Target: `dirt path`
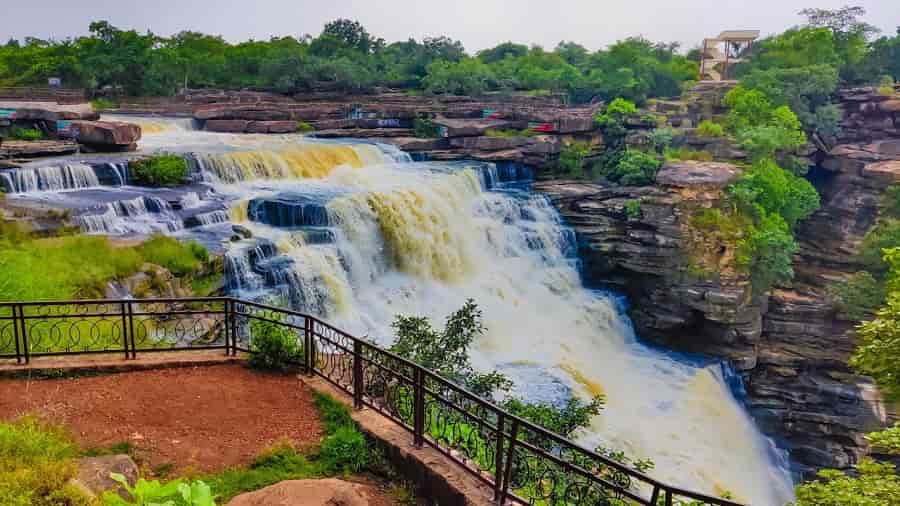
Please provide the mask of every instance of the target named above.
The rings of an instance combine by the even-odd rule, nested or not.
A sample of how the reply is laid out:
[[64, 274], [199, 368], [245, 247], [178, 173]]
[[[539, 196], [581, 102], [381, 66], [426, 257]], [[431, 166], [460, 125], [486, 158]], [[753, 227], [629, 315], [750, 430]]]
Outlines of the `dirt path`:
[[161, 465], [173, 465], [175, 470], [194, 469], [200, 471], [211, 471], [248, 463], [263, 449], [282, 438], [288, 438], [301, 447], [318, 443], [324, 433], [313, 402], [312, 392], [293, 375], [272, 375], [257, 373], [238, 364], [216, 366], [140, 371], [90, 377], [46, 380], [0, 380], [0, 419], [12, 419], [27, 413], [34, 413], [67, 426], [84, 448], [109, 446], [126, 441], [137, 447], [137, 457], [152, 469]]

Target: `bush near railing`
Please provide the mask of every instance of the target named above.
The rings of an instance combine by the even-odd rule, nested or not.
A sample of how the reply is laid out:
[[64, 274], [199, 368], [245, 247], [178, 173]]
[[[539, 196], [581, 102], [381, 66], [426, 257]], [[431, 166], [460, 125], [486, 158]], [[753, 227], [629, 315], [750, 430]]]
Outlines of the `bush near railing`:
[[[279, 350], [286, 345], [292, 353], [282, 357], [283, 364], [301, 368], [307, 374], [320, 376], [352, 397], [356, 408], [368, 407], [410, 431], [414, 445], [433, 447], [494, 490], [498, 504], [513, 502], [548, 505], [698, 505], [741, 506], [734, 502], [668, 486], [612, 458], [590, 450], [512, 414], [404, 358], [352, 336], [310, 315], [232, 298], [193, 298], [189, 299], [107, 300], [0, 303], [0, 357], [27, 363], [33, 356], [118, 352], [133, 360], [137, 353], [168, 350], [219, 349], [230, 355], [259, 352], [261, 343], [277, 333]], [[341, 445], [357, 445], [349, 437]]]

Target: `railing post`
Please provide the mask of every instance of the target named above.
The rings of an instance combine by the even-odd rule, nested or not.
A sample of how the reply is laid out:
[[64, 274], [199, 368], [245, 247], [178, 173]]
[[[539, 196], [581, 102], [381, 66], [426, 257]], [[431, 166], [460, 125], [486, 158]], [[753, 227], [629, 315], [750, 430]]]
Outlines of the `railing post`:
[[136, 344], [134, 330], [133, 305], [134, 304], [130, 301], [127, 302], [127, 309], [128, 331], [131, 347], [131, 358], [136, 360]]
[[354, 408], [358, 410], [363, 408], [363, 389], [364, 391], [363, 378], [362, 349], [362, 342], [358, 339], [354, 339], [353, 360], [353, 378]]
[[503, 483], [498, 504], [503, 505], [506, 501], [512, 476], [512, 471], [514, 456], [514, 452], [518, 435], [519, 426], [519, 422], [517, 419], [513, 418], [509, 445], [505, 462], [505, 467], [503, 475]]
[[226, 299], [224, 302], [224, 327], [225, 349], [226, 356], [231, 355], [231, 344], [230, 333], [232, 316], [232, 312], [231, 307], [232, 303], [230, 299]]
[[414, 444], [416, 448], [421, 448], [424, 443], [424, 416], [425, 412], [424, 407], [424, 373], [421, 367], [415, 365], [413, 386], [414, 390], [414, 408], [413, 417], [414, 439]]
[[651, 497], [650, 502], [653, 506], [657, 506], [659, 497], [660, 489], [658, 485], [654, 485]]
[[28, 343], [26, 322], [24, 312], [24, 307], [22, 304], [18, 304], [19, 322], [21, 330], [22, 348], [22, 352], [24, 355], [24, 360], [26, 365], [30, 363], [30, 351]]
[[20, 346], [19, 335], [19, 323], [17, 306], [11, 306], [13, 330], [15, 346], [17, 364], [22, 364], [23, 359], [21, 350]]
[[665, 492], [665, 506], [673, 506], [673, 500], [672, 491], [667, 489]]
[[237, 357], [238, 349], [238, 318], [237, 301], [234, 299], [230, 299], [231, 305], [231, 319], [230, 323], [231, 331], [232, 355]]
[[126, 303], [122, 302], [124, 303], [120, 303], [121, 315], [122, 332], [123, 344], [123, 349], [125, 354], [125, 358], [127, 361], [130, 357], [129, 346], [129, 335], [127, 319], [127, 310]]
[[498, 412], [496, 432], [496, 441], [494, 479], [494, 499], [499, 505], [502, 491], [503, 477], [503, 460], [505, 414], [502, 412]]
[[304, 348], [305, 352], [305, 366], [307, 375], [313, 376], [315, 364], [315, 355], [313, 333], [313, 322], [310, 316], [304, 316], [304, 330], [305, 344]]

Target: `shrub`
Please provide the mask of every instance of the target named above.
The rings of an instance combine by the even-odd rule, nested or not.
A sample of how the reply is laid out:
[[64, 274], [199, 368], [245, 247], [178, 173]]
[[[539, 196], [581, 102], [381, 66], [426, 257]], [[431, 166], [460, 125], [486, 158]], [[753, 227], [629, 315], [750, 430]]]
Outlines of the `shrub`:
[[146, 261], [164, 267], [176, 276], [184, 276], [198, 271], [209, 258], [206, 248], [195, 242], [183, 243], [174, 238], [161, 235], [154, 235], [138, 247], [141, 254]]
[[609, 181], [619, 182], [626, 185], [643, 185], [652, 184], [655, 180], [656, 174], [662, 162], [653, 155], [636, 150], [629, 149], [624, 152], [617, 164], [610, 168], [602, 168], [601, 172]]
[[871, 274], [865, 271], [860, 271], [845, 280], [832, 283], [826, 289], [826, 295], [828, 302], [836, 308], [838, 317], [845, 320], [861, 320], [869, 315], [873, 314], [884, 299], [884, 288]]
[[864, 437], [869, 443], [872, 450], [881, 453], [891, 455], [900, 455], [900, 422], [895, 422], [893, 426], [884, 430], [868, 434]]
[[125, 476], [113, 472], [110, 477], [121, 485], [132, 499], [130, 500], [123, 499], [118, 493], [110, 491], [104, 492], [102, 496], [103, 504], [109, 506], [216, 506], [216, 502], [210, 487], [202, 481], [186, 482], [182, 480], [174, 480], [164, 484], [156, 480], [149, 481], [143, 478], [138, 479], [134, 486], [131, 486]]
[[627, 217], [631, 219], [636, 219], [640, 218], [642, 213], [641, 208], [641, 199], [632, 199], [625, 203], [625, 212]]
[[33, 418], [24, 418], [17, 421], [0, 423], [0, 504], [14, 506], [87, 506], [92, 503], [86, 496], [69, 483], [69, 479], [75, 476], [77, 469], [73, 460], [77, 449], [68, 436], [62, 429], [41, 422]]
[[28, 141], [34, 141], [43, 139], [44, 135], [42, 131], [38, 129], [32, 129], [14, 128], [12, 131], [12, 138], [19, 140]]
[[724, 136], [724, 128], [719, 124], [707, 119], [702, 121], [698, 126], [697, 133], [702, 136], [709, 137], [720, 137]]
[[323, 440], [319, 452], [319, 457], [325, 470], [332, 472], [349, 473], [359, 472], [367, 467], [369, 460], [369, 453], [366, 439], [355, 426], [341, 426]]
[[676, 160], [685, 161], [689, 160], [698, 161], [712, 161], [713, 157], [711, 153], [705, 150], [695, 150], [686, 146], [682, 146], [675, 149], [669, 149], [665, 151], [665, 158], [669, 160]]
[[433, 138], [439, 136], [439, 130], [438, 125], [434, 124], [430, 118], [423, 118], [417, 117], [414, 121], [414, 133], [417, 138]]
[[315, 131], [315, 127], [308, 123], [304, 121], [297, 121], [297, 131], [301, 133], [309, 133]]
[[250, 346], [252, 352], [248, 361], [251, 367], [265, 370], [286, 371], [295, 368], [302, 359], [303, 355], [303, 347], [298, 341], [298, 337], [293, 330], [279, 323], [262, 320], [252, 320], [251, 325], [252, 338]]
[[653, 130], [649, 135], [649, 143], [652, 149], [658, 154], [662, 154], [669, 149], [675, 136], [675, 132], [672, 128], [667, 127], [663, 128], [658, 128]]
[[487, 129], [484, 134], [486, 137], [508, 138], [521, 137], [530, 137], [538, 135], [540, 133], [527, 129], [520, 130], [508, 129]]
[[182, 157], [175, 155], [158, 155], [131, 162], [129, 166], [129, 172], [133, 181], [139, 185], [154, 186], [176, 186], [182, 184], [187, 180], [189, 169], [187, 161]]
[[900, 220], [891, 218], [881, 220], [867, 232], [859, 248], [856, 258], [866, 270], [878, 275], [885, 273], [888, 269], [888, 265], [884, 260], [884, 250], [893, 247], [900, 246]]
[[892, 218], [900, 218], [900, 185], [894, 184], [887, 188], [881, 202], [882, 206], [881, 215]]
[[572, 141], [563, 146], [560, 152], [559, 159], [559, 165], [560, 169], [573, 176], [580, 177], [583, 173], [584, 160], [590, 154], [591, 148], [590, 143], [582, 141]]
[[819, 195], [810, 182], [783, 169], [770, 159], [765, 159], [755, 163], [733, 184], [728, 189], [729, 195], [752, 214], [759, 214], [757, 206], [766, 212], [779, 214], [791, 228], [814, 212], [820, 205]]
[[880, 463], [864, 457], [855, 467], [857, 472], [852, 476], [838, 470], [823, 470], [818, 472], [818, 479], [799, 485], [796, 490], [797, 495], [796, 506], [847, 506], [854, 505], [867, 506], [900, 504], [900, 476], [896, 473], [894, 464]]

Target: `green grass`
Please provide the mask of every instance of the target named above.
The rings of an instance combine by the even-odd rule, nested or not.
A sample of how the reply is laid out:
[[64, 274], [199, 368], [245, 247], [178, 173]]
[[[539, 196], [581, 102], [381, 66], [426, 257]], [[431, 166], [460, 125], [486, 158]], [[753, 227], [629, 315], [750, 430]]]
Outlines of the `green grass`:
[[665, 158], [669, 160], [686, 161], [690, 160], [695, 161], [713, 161], [713, 156], [710, 152], [703, 150], [695, 150], [685, 146], [677, 148], [665, 149]]
[[[344, 404], [325, 394], [314, 393], [315, 402], [327, 434], [323, 440], [320, 452], [310, 455], [301, 454], [288, 442], [281, 442], [262, 452], [249, 466], [231, 468], [221, 472], [200, 477], [219, 496], [220, 504], [224, 504], [236, 495], [246, 492], [257, 490], [284, 480], [318, 478], [362, 471], [364, 467], [355, 465], [363, 463], [367, 466], [372, 460], [368, 454], [367, 443], [350, 415], [350, 411]], [[360, 444], [366, 456], [360, 461]]]
[[209, 261], [209, 255], [205, 247], [193, 241], [185, 243], [171, 237], [160, 235], [154, 235], [138, 247], [138, 252], [148, 262], [164, 267], [177, 276], [184, 276], [199, 270], [205, 262]]
[[540, 133], [527, 129], [520, 130], [508, 129], [487, 129], [484, 134], [487, 137], [509, 138], [520, 137], [530, 137], [540, 135]]
[[57, 427], [43, 423], [33, 418], [24, 418], [12, 423], [0, 423], [0, 504], [7, 506], [46, 506], [55, 505], [86, 506], [91, 503], [85, 496], [67, 481], [76, 474], [77, 470], [73, 459], [77, 454], [77, 447], [65, 431]]
[[98, 98], [91, 101], [92, 108], [96, 111], [101, 111], [106, 110], [115, 109], [119, 108], [119, 103], [115, 101], [109, 99], [103, 98]]
[[702, 121], [698, 126], [697, 133], [702, 136], [709, 137], [721, 137], [725, 134], [723, 126], [719, 124], [707, 119]]
[[130, 175], [135, 184], [154, 187], [163, 186], [167, 187], [180, 185], [186, 182], [189, 170], [187, 161], [179, 155], [156, 155], [151, 157], [131, 162], [129, 166]]
[[17, 140], [30, 141], [34, 141], [43, 139], [44, 135], [42, 131], [38, 129], [32, 129], [14, 128], [12, 131], [12, 138]]
[[297, 131], [301, 133], [309, 133], [315, 131], [315, 127], [308, 123], [304, 121], [297, 121]]

